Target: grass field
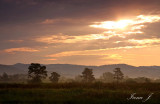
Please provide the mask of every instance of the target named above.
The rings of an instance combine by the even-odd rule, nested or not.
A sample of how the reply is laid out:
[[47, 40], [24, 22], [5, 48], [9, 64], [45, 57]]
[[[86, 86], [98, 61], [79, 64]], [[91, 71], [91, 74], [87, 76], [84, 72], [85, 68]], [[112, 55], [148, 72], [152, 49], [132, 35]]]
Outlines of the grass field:
[[[0, 104], [160, 104], [160, 84], [156, 83], [149, 83], [133, 84], [129, 84], [123, 83], [116, 85], [118, 84], [109, 83], [111, 84], [96, 82], [98, 83], [67, 83], [47, 84], [0, 84]], [[142, 99], [133, 99], [129, 100], [126, 98], [130, 98], [131, 94], [135, 93], [137, 94], [135, 96], [143, 97], [143, 101], [144, 100], [148, 97], [150, 93], [154, 93], [153, 94], [150, 99], [145, 102], [142, 102]]]

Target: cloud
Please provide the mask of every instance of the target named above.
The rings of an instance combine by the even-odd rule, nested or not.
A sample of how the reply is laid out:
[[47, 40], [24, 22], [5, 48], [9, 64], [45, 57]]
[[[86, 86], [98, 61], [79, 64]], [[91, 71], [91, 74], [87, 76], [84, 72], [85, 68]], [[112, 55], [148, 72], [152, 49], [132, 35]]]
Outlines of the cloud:
[[58, 57], [75, 56], [75, 55], [78, 56], [76, 55], [84, 56], [88, 56], [86, 55], [90, 56], [88, 55], [99, 56], [110, 56], [108, 57], [113, 58], [117, 56], [117, 54], [106, 54], [106, 51], [113, 50], [129, 49], [137, 48], [141, 48], [150, 47], [146, 45], [142, 45], [140, 46], [131, 46], [117, 47], [111, 48], [101, 49], [89, 50], [77, 51], [73, 51], [59, 52], [61, 53], [47, 55], [46, 57], [54, 57], [54, 58]]
[[50, 61], [54, 61], [58, 59], [45, 59], [43, 60]]
[[108, 30], [115, 34], [122, 34], [126, 35], [135, 34], [142, 34], [143, 32], [142, 33], [142, 28], [147, 27], [148, 24], [146, 23], [151, 23], [160, 22], [160, 16], [158, 15], [146, 15], [148, 16], [143, 15], [139, 15], [135, 17], [136, 18], [122, 20], [116, 21], [110, 21], [96, 22], [93, 24], [88, 26], [95, 28], [103, 28], [107, 30], [108, 32]]
[[114, 37], [126, 38], [126, 35], [137, 34], [141, 34], [143, 33], [139, 31], [131, 32], [123, 32], [123, 34], [121, 33], [117, 33], [113, 31], [104, 31], [104, 32], [97, 34], [90, 34], [82, 35], [74, 36], [62, 34], [48, 35], [47, 37], [47, 35], [39, 37], [37, 37], [34, 39], [35, 41], [49, 44], [58, 43], [83, 43], [91, 41], [102, 40], [108, 40]]
[[151, 39], [145, 39], [141, 40], [131, 39], [127, 41], [133, 43], [138, 44], [143, 44], [141, 45], [145, 44], [149, 44], [158, 43], [160, 44], [160, 39], [155, 38]]
[[87, 22], [87, 20], [86, 19], [72, 18], [57, 18], [53, 19], [46, 19], [39, 24], [53, 24], [62, 23], [60, 24], [68, 23], [75, 24], [76, 23], [80, 23]]
[[[155, 42], [159, 41], [155, 39], [154, 40], [150, 39], [151, 40], [144, 40], [148, 36], [144, 28], [147, 28], [147, 26], [154, 23], [158, 23], [160, 20], [160, 16], [156, 15], [138, 15], [133, 18], [124, 20], [103, 22], [94, 22], [98, 25], [88, 25], [95, 28], [104, 28], [107, 29], [102, 32], [103, 33], [95, 34], [77, 35], [67, 35], [60, 33], [62, 34], [49, 35], [41, 36], [34, 39], [35, 41], [49, 44], [62, 43], [64, 44], [69, 43], [74, 45], [75, 43], [80, 44], [88, 44], [89, 47], [94, 47], [94, 44], [96, 47], [100, 47], [104, 46], [104, 49], [108, 47], [109, 48], [124, 47], [127, 48], [131, 47], [134, 48], [144, 47], [144, 46], [139, 46], [141, 40], [142, 41], [143, 41], [143, 45], [144, 44], [148, 43], [145, 41]], [[137, 37], [142, 37], [140, 41], [140, 38], [139, 40], [139, 44], [138, 41], [135, 41]], [[106, 42], [110, 43], [108, 46], [106, 43]], [[125, 42], [125, 46], [121, 44]], [[100, 40], [101, 44], [99, 44], [99, 42]], [[117, 39], [115, 38], [118, 37]], [[149, 39], [149, 37], [147, 38]], [[115, 46], [116, 43], [116, 47]], [[137, 47], [136, 46], [137, 44]]]
[[[160, 1], [158, 0], [120, 0], [122, 1], [116, 0], [66, 0], [18, 0], [1, 0], [0, 2], [0, 6], [2, 6], [1, 11], [5, 11], [5, 15], [4, 16], [2, 12], [0, 21], [2, 25], [8, 23], [16, 24], [20, 23], [27, 23], [25, 22], [35, 23], [36, 21], [40, 21], [61, 18], [84, 18], [88, 20], [88, 21], [93, 20], [91, 21], [96, 20], [101, 19], [99, 20], [110, 19], [115, 19], [120, 16], [125, 16], [141, 14], [149, 14], [157, 12], [160, 8], [159, 9]], [[22, 11], [26, 11], [23, 14]]]
[[43, 21], [42, 20], [41, 24], [52, 24], [56, 22], [56, 21], [60, 21], [59, 20], [53, 19], [47, 19]]
[[89, 34], [87, 35], [73, 36], [61, 34], [59, 34], [55, 35], [45, 36], [39, 37], [35, 39], [34, 40], [38, 42], [41, 42], [49, 44], [56, 43], [73, 43], [82, 42], [95, 40], [100, 39], [109, 39], [111, 36], [112, 38], [112, 34], [110, 37], [110, 35], [98, 34]]
[[100, 59], [116, 59], [120, 60], [124, 58], [120, 55], [118, 54], [112, 54], [107, 57], [103, 57]]
[[[23, 53], [23, 52], [39, 52], [35, 56], [35, 53], [29, 60], [34, 60], [41, 56], [50, 55], [45, 60], [39, 61], [44, 62], [64, 62], [63, 59], [67, 62], [74, 62], [78, 59], [77, 63], [84, 59], [88, 59], [89, 60], [82, 63], [86, 63], [92, 62], [91, 60], [101, 59], [98, 64], [100, 64], [106, 59], [115, 59], [124, 60], [125, 55], [129, 54], [129, 52], [123, 56], [119, 54], [119, 51], [131, 50], [130, 53], [140, 50], [146, 50], [150, 48], [155, 49], [154, 45], [159, 45], [160, 29], [159, 31], [160, 21], [160, 0], [0, 0], [0, 24], [0, 42], [7, 40], [6, 44], [0, 44], [1, 50], [7, 49], [4, 51], [8, 53], [21, 52], [26, 56], [31, 53]], [[43, 51], [39, 51], [38, 49], [30, 48], [28, 47], [34, 47], [32, 46], [41, 48]], [[6, 57], [2, 55], [3, 59], [6, 59]], [[15, 47], [22, 47], [20, 48], [13, 48]], [[21, 55], [19, 53], [19, 58]], [[16, 58], [16, 56], [12, 56]], [[159, 50], [155, 51], [158, 52]]]
[[38, 52], [39, 50], [26, 47], [22, 47], [20, 48], [15, 48], [5, 49], [4, 52], [8, 53], [21, 52]]
[[[121, 55], [117, 54], [110, 54], [112, 53], [108, 54], [104, 53], [100, 50], [86, 50], [82, 51], [68, 51], [55, 54], [54, 54], [49, 55], [45, 56], [51, 58], [46, 60], [51, 61], [52, 61], [52, 57], [53, 59], [53, 61], [58, 60], [58, 61], [61, 60], [63, 61], [67, 59], [72, 59], [72, 62], [74, 59], [76, 63], [77, 61], [78, 60], [84, 60], [84, 63], [87, 59], [88, 60], [92, 62], [90, 59], [90, 58], [94, 58], [94, 60], [97, 60], [104, 61], [104, 60], [109, 62], [110, 61], [114, 61], [121, 60], [123, 57]], [[59, 59], [56, 59], [57, 58]]]

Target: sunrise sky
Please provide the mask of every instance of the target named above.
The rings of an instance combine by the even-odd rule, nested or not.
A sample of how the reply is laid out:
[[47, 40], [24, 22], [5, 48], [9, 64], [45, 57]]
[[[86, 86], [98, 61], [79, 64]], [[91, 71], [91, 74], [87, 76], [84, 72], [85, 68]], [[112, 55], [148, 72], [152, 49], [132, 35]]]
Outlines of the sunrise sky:
[[68, 64], [91, 65], [118, 64], [123, 63], [138, 66], [160, 65], [160, 0], [0, 0], [0, 64], [30, 63], [35, 62], [46, 64]]

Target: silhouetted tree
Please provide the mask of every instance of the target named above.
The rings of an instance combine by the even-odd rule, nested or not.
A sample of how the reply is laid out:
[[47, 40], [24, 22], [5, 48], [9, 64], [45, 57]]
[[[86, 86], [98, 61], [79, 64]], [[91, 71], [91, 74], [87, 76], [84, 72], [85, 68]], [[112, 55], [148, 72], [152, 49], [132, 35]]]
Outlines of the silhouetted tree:
[[4, 72], [1, 77], [1, 81], [5, 82], [9, 81], [9, 77], [7, 73]]
[[114, 78], [117, 82], [117, 83], [124, 78], [124, 76], [120, 69], [121, 68], [115, 68], [114, 70], [115, 74], [114, 72]]
[[92, 69], [87, 68], [86, 67], [82, 73], [82, 77], [84, 82], [91, 82], [95, 80], [95, 77], [94, 77]]
[[52, 83], [57, 83], [59, 80], [60, 75], [56, 72], [52, 72], [50, 78], [49, 76], [50, 81], [54, 82]]
[[28, 74], [28, 78], [32, 78], [31, 81], [33, 83], [41, 83], [43, 78], [44, 80], [47, 76], [46, 66], [42, 66], [38, 63], [31, 63], [31, 65], [27, 68], [29, 69]]

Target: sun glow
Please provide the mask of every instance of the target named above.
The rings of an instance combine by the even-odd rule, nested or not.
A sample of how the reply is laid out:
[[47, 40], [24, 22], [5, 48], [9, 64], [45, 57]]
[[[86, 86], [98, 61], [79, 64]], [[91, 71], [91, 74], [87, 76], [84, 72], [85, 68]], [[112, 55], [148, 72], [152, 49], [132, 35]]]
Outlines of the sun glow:
[[[106, 21], [98, 22], [94, 22], [94, 24], [88, 26], [95, 28], [99, 28], [106, 29], [102, 34], [105, 36], [105, 40], [107, 35], [107, 39], [108, 39], [112, 37], [117, 36], [123, 38], [124, 38], [129, 35], [136, 34], [142, 34], [144, 33], [142, 29], [147, 27], [148, 25], [152, 23], [159, 22], [160, 20], [160, 15], [140, 15], [136, 16], [132, 18], [119, 20], [120, 21]], [[101, 36], [98, 37], [102, 38]]]
[[96, 22], [92, 25], [90, 25], [90, 27], [99, 28], [110, 29], [115, 30], [119, 29], [123, 29], [129, 26], [131, 26], [133, 31], [134, 30], [135, 30], [143, 28], [145, 26], [142, 24], [147, 23], [151, 23], [160, 21], [160, 16], [156, 15], [144, 16], [146, 15], [140, 15], [135, 18], [130, 19], [126, 20], [112, 21], [110, 21]]
[[96, 21], [97, 25], [89, 25], [92, 27], [99, 28], [112, 29], [123, 29], [133, 22], [132, 20], [121, 20], [116, 22], [114, 21], [109, 21], [99, 22], [101, 23], [97, 22]]

